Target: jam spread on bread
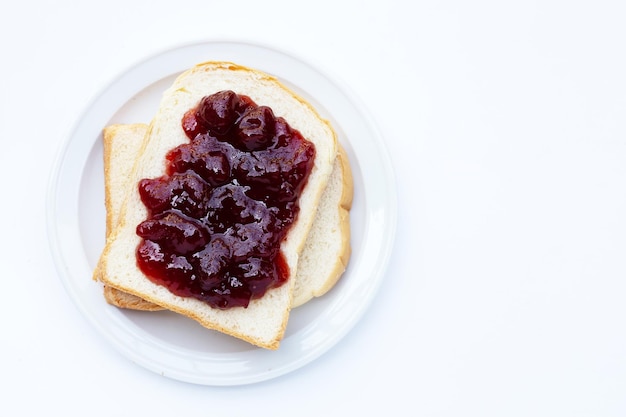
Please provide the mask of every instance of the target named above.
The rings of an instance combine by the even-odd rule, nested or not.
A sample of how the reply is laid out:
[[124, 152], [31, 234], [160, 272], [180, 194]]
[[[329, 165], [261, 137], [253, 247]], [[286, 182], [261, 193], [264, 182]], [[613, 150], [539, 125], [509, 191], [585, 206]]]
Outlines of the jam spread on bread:
[[142, 239], [136, 252], [139, 267], [150, 280], [168, 288], [173, 294], [199, 299], [216, 308], [225, 309], [238, 306], [248, 307], [250, 300], [263, 296], [267, 290], [284, 284], [289, 279], [289, 270], [279, 247], [299, 212], [298, 201], [314, 164], [315, 147], [281, 117], [276, 117], [271, 108], [257, 105], [248, 97], [229, 91], [222, 91], [203, 98], [197, 106], [186, 113], [182, 120], [182, 127], [190, 141], [171, 150], [166, 156], [166, 173], [159, 178], [143, 179], [139, 182], [139, 194], [148, 211], [148, 218], [138, 225], [136, 231]]

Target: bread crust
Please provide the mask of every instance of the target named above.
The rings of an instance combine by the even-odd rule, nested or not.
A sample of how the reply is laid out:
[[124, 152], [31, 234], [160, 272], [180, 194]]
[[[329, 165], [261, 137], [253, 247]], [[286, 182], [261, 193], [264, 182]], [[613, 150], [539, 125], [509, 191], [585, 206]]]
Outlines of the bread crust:
[[136, 187], [131, 187], [120, 210], [120, 220], [112, 229], [94, 275], [110, 287], [133, 295], [196, 320], [203, 326], [228, 334], [267, 349], [277, 349], [284, 334], [290, 311], [298, 259], [314, 217], [315, 209], [328, 180], [337, 151], [337, 138], [331, 126], [305, 101], [289, 90], [273, 77], [255, 70], [226, 62], [207, 62], [198, 65], [179, 76], [172, 86], [165, 92], [158, 111], [147, 132], [147, 140], [133, 168], [130, 180], [135, 183], [140, 179], [160, 176], [164, 171], [163, 159], [167, 151], [187, 140], [180, 126], [181, 116], [204, 96], [223, 89], [232, 89], [238, 93], [250, 96], [257, 104], [270, 106], [276, 114], [284, 118], [317, 147], [314, 166], [300, 200], [301, 211], [280, 248], [289, 267], [291, 277], [284, 285], [268, 291], [262, 298], [252, 300], [248, 308], [214, 309], [199, 300], [176, 296], [164, 287], [151, 282], [138, 270], [135, 259], [135, 249], [140, 240], [133, 229], [146, 217], [146, 211], [140, 200]]
[[159, 311], [166, 310], [161, 306], [147, 301], [139, 297], [116, 289], [105, 285], [103, 288], [103, 295], [108, 303], [115, 306], [127, 309], [143, 311]]

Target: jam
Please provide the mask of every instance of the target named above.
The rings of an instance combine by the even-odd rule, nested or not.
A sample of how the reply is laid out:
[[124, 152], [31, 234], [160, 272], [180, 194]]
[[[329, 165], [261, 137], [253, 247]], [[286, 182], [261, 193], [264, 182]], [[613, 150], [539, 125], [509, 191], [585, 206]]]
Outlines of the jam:
[[196, 298], [216, 308], [225, 309], [238, 306], [247, 307], [251, 300], [263, 296], [267, 290], [283, 285], [289, 279], [289, 269], [279, 248], [299, 212], [298, 201], [313, 166], [315, 147], [281, 117], [276, 117], [270, 107], [257, 105], [248, 97], [229, 91], [222, 91], [203, 98], [197, 106], [186, 113], [182, 120], [182, 127], [190, 141], [171, 150], [166, 156], [166, 173], [159, 178], [143, 179], [138, 184], [140, 196], [149, 215], [135, 230], [142, 239], [136, 250], [138, 266], [150, 280], [166, 287], [176, 295]]

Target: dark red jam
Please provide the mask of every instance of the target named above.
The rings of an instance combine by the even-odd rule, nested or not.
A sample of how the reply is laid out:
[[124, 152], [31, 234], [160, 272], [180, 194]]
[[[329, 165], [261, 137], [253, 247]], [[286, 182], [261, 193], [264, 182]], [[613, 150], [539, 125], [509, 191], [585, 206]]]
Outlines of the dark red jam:
[[136, 232], [142, 239], [136, 253], [139, 267], [153, 282], [165, 286], [174, 294], [201, 300], [216, 308], [224, 309], [239, 306], [247, 307], [251, 299], [262, 297], [267, 290], [284, 284], [289, 278], [287, 263], [278, 249], [299, 212], [298, 200], [312, 169], [315, 153], [314, 145], [305, 139], [282, 118], [275, 116], [271, 108], [257, 105], [248, 97], [229, 91], [222, 91], [205, 97], [183, 117], [182, 126], [190, 141], [171, 150], [166, 156], [166, 174], [158, 178], [139, 181], [139, 194], [148, 211], [148, 218], [137, 226]]

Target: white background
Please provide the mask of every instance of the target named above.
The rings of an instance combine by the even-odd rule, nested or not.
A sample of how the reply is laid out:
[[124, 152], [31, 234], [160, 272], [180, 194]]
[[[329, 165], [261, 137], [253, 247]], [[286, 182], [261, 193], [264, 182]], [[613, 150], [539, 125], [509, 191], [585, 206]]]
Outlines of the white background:
[[[0, 8], [0, 155], [2, 201], [0, 375], [0, 414], [5, 415], [231, 415], [243, 416], [392, 415], [455, 416], [626, 416], [626, 5], [619, 1], [312, 1], [99, 1], [5, 1]], [[87, 103], [119, 73], [147, 56], [179, 44], [214, 39], [250, 40], [272, 45], [313, 63], [352, 88], [376, 118], [394, 163], [399, 195], [399, 227], [391, 263], [377, 299], [359, 323], [336, 347], [303, 369], [271, 381], [240, 387], [205, 387], [167, 379], [133, 364], [106, 342], [77, 311], [56, 273], [46, 235], [46, 190], [55, 155]]]

